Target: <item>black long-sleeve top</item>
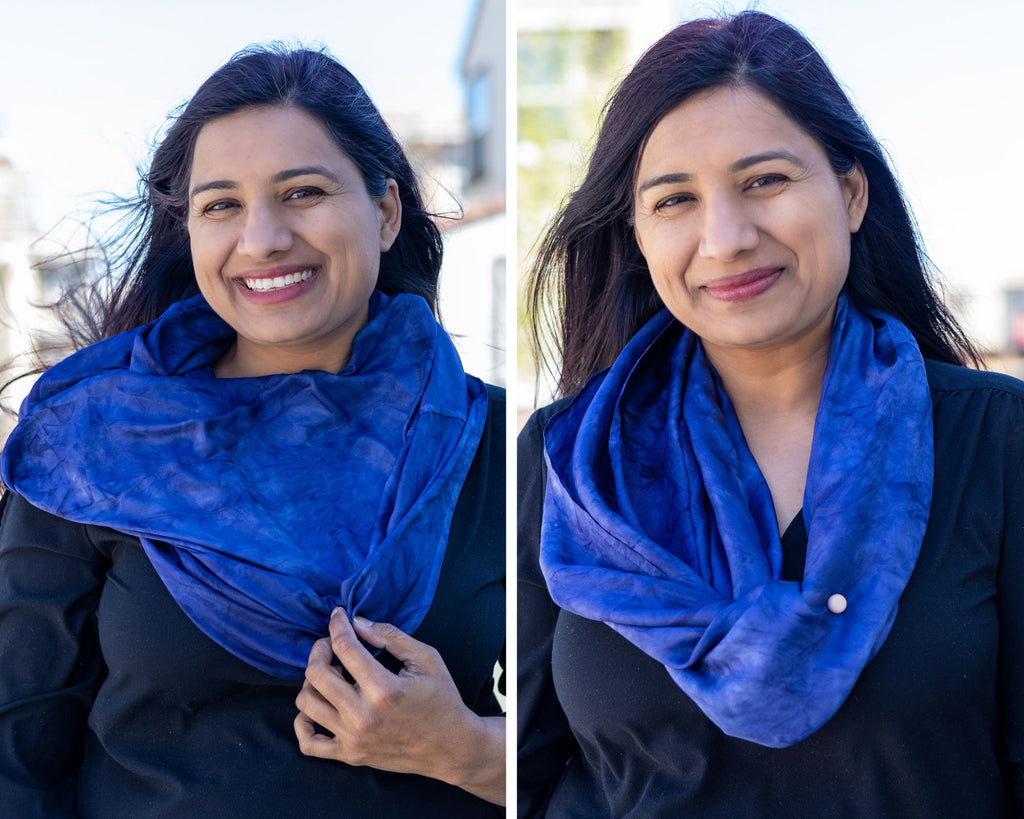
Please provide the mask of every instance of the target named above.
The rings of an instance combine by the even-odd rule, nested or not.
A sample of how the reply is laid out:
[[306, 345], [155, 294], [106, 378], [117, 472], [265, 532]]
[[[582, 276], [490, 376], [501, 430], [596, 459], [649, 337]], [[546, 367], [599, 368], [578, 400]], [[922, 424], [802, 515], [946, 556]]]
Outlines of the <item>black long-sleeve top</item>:
[[[921, 819], [1024, 816], [1024, 383], [1006, 377], [928, 362], [935, 430], [935, 471], [931, 515], [920, 555], [889, 636], [836, 715], [813, 735], [790, 748], [773, 749], [724, 735], [673, 682], [664, 667], [607, 626], [561, 610], [551, 601], [537, 562], [544, 487], [542, 425], [564, 402], [537, 412], [521, 433], [519, 447], [519, 589], [518, 594], [519, 816], [655, 819], [659, 817], [837, 817]], [[799, 515], [783, 536], [786, 579], [801, 578], [807, 537]]]
[[[212, 641], [195, 627], [167, 591], [136, 538], [106, 528], [71, 523], [34, 508], [21, 497], [7, 493], [0, 528], [0, 818], [67, 817], [213, 819], [306, 816], [333, 817], [482, 817], [503, 815], [503, 810], [443, 782], [301, 755], [292, 725], [301, 682], [284, 681], [259, 672]], [[434, 601], [414, 637], [438, 649], [467, 705], [480, 715], [500, 714], [493, 692], [493, 670], [504, 644], [505, 504], [504, 394], [491, 389], [487, 425], [458, 501]]]

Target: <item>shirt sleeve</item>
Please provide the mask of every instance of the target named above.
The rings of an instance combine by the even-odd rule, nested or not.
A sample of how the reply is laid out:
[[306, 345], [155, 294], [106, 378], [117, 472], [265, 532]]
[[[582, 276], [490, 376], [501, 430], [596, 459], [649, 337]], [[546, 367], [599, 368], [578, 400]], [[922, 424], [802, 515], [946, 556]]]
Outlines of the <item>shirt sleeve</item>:
[[1016, 815], [1024, 816], [1024, 458], [1022, 458], [1012, 482], [1008, 488], [1006, 523], [997, 580], [997, 603], [999, 615], [999, 670], [1005, 759], [1012, 792], [1016, 798]]
[[57, 518], [36, 508], [10, 491], [0, 501], [0, 726], [0, 816], [29, 818], [74, 816], [75, 786], [87, 716], [105, 670], [98, 644], [96, 609], [107, 568], [107, 558], [93, 546], [86, 527]]
[[517, 769], [519, 817], [542, 816], [551, 793], [569, 762], [577, 752], [578, 748], [556, 694], [552, 677], [551, 655], [553, 634], [559, 611], [549, 596], [539, 565], [539, 547], [545, 478], [543, 456], [543, 417], [539, 412], [528, 421], [518, 438], [518, 610], [518, 762]]

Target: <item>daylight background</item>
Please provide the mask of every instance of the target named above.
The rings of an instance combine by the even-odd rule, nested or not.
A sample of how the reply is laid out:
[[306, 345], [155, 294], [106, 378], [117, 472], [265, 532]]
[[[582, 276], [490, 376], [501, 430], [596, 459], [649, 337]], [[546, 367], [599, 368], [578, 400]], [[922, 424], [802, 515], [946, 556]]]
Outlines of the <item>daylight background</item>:
[[[430, 178], [454, 193], [467, 213], [460, 227], [446, 233], [447, 260], [441, 283], [446, 324], [460, 338], [469, 368], [494, 381], [504, 382], [505, 322], [512, 323], [513, 306], [502, 298], [506, 251], [504, 166], [496, 157], [505, 148], [504, 5], [493, 0], [398, 0], [380, 5], [357, 0], [311, 0], [297, 5], [255, 0], [154, 0], [147, 2], [37, 0], [4, 4], [0, 41], [0, 282], [19, 323], [35, 321], [23, 303], [53, 292], [69, 271], [30, 267], [56, 248], [74, 249], [74, 220], [89, 221], [100, 193], [133, 194], [137, 164], [144, 163], [167, 114], [233, 53], [251, 42], [273, 39], [328, 46], [362, 81]], [[757, 7], [793, 22], [818, 46], [890, 154], [915, 211], [929, 252], [944, 276], [955, 307], [990, 355], [990, 364], [1020, 372], [1016, 354], [1024, 345], [1024, 319], [1015, 336], [1013, 316], [1024, 315], [1024, 254], [1015, 244], [1024, 224], [1024, 199], [1017, 192], [1017, 167], [1024, 131], [1020, 84], [1024, 76], [1024, 3], [996, 0], [972, 8], [951, 0], [864, 0], [854, 6], [809, 0], [762, 0]], [[675, 0], [517, 0], [508, 10], [518, 38], [508, 108], [520, 131], [512, 155], [519, 183], [515, 249], [520, 273], [537, 233], [580, 172], [605, 95], [643, 49], [679, 20], [743, 8], [745, 3], [679, 2]], [[532, 363], [520, 342], [518, 392], [519, 405], [533, 404]], [[17, 336], [0, 328], [0, 355], [8, 353]], [[451, 200], [439, 194], [434, 206], [451, 211]]]
[[0, 357], [17, 351], [41, 317], [26, 305], [55, 295], [65, 281], [96, 267], [96, 253], [82, 253], [87, 223], [100, 235], [111, 220], [95, 217], [100, 199], [136, 193], [137, 166], [145, 163], [168, 115], [234, 53], [252, 43], [278, 39], [293, 45], [325, 46], [359, 78], [403, 142], [439, 212], [463, 212], [461, 221], [444, 220], [446, 257], [442, 278], [441, 314], [458, 340], [468, 369], [492, 382], [504, 383], [505, 341], [505, 6], [500, 0], [445, 0], [442, 4], [395, 0], [380, 4], [353, 0], [307, 0], [301, 3], [232, 0], [116, 1], [38, 0], [3, 4], [0, 45], [0, 281], [9, 312], [0, 328]]
[[[928, 252], [945, 279], [949, 301], [988, 354], [989, 366], [1024, 375], [1019, 356], [1024, 349], [1024, 251], [1018, 243], [1024, 233], [1024, 197], [1018, 189], [1024, 126], [1021, 84], [1024, 79], [1024, 3], [1000, 0], [972, 6], [949, 0], [863, 0], [853, 5], [806, 0], [766, 0], [752, 5], [796, 25], [818, 47], [891, 157], [918, 220]], [[521, 273], [540, 228], [575, 180], [591, 145], [594, 122], [612, 84], [621, 77], [643, 49], [679, 21], [745, 9], [748, 4], [643, 0], [623, 2], [518, 0], [518, 243]], [[548, 384], [534, 390], [532, 361], [520, 336], [518, 368], [520, 411], [549, 399]]]

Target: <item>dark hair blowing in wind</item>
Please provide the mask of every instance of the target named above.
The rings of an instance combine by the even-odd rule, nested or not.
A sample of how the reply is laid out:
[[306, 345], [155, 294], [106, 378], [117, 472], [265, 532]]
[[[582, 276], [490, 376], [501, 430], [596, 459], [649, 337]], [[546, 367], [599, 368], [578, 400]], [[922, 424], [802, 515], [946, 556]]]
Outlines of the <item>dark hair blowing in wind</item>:
[[436, 313], [437, 283], [442, 254], [440, 234], [430, 215], [424, 211], [417, 181], [404, 152], [359, 81], [326, 51], [259, 45], [240, 52], [205, 81], [173, 122], [156, 148], [148, 171], [142, 176], [139, 199], [131, 201], [131, 228], [124, 239], [120, 265], [102, 298], [92, 334], [101, 338], [153, 321], [173, 303], [198, 293], [187, 231], [188, 185], [196, 139], [204, 124], [245, 108], [274, 105], [295, 106], [320, 120], [336, 144], [359, 168], [370, 196], [384, 195], [387, 177], [396, 180], [403, 208], [401, 229], [392, 247], [381, 257], [378, 288], [386, 293], [410, 293], [422, 296]]
[[915, 223], [885, 153], [814, 46], [795, 28], [765, 13], [748, 11], [726, 18], [697, 20], [679, 26], [653, 45], [638, 61], [607, 102], [598, 138], [582, 184], [571, 195], [542, 238], [527, 284], [526, 306], [535, 346], [543, 362], [556, 371], [560, 395], [577, 391], [590, 375], [610, 365], [629, 339], [662, 307], [634, 235], [632, 220], [635, 180], [640, 157], [652, 130], [665, 115], [696, 94], [715, 87], [738, 86], [755, 89], [779, 106], [793, 121], [821, 144], [836, 174], [848, 173], [859, 161], [868, 179], [869, 201], [863, 224], [851, 238], [851, 261], [845, 291], [855, 304], [877, 309], [899, 319], [911, 330], [925, 357], [958, 364], [980, 361], [976, 350], [939, 297], [929, 275], [930, 264], [921, 245]]

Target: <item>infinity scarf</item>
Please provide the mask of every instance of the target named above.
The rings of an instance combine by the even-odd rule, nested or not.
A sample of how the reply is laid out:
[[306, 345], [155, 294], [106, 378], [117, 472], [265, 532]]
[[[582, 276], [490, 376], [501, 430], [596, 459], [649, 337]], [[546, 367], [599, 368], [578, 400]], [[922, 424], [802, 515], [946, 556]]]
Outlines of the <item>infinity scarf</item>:
[[236, 336], [199, 296], [176, 304], [154, 323], [94, 344], [53, 367], [39, 379], [21, 409], [20, 421], [0, 457], [0, 479], [38, 507], [71, 521], [106, 526], [137, 537], [175, 601], [204, 634], [257, 669], [283, 679], [301, 679], [312, 643], [326, 634], [330, 612], [337, 606], [411, 632], [420, 624], [433, 598], [447, 542], [452, 514], [483, 431], [488, 397], [481, 382], [466, 375], [452, 343], [418, 296], [374, 293], [370, 321], [355, 337], [349, 363], [337, 374], [315, 371], [253, 378], [217, 379], [211, 369]]
[[[609, 370], [593, 378], [569, 407], [552, 418], [544, 431], [548, 472], [541, 545], [541, 566], [553, 599], [563, 609], [610, 626], [663, 665], [677, 684], [724, 733], [770, 747], [787, 747], [810, 735], [831, 718], [886, 638], [921, 546], [929, 514], [933, 473], [931, 403], [922, 357], [908, 329], [888, 316], [864, 313], [840, 296], [814, 430], [803, 504], [809, 540], [803, 582], [782, 580], [782, 550], [771, 493], [746, 444], [733, 407], [695, 337], [664, 310], [639, 331]], [[846, 597], [846, 613], [832, 614], [826, 602], [833, 593]]]

